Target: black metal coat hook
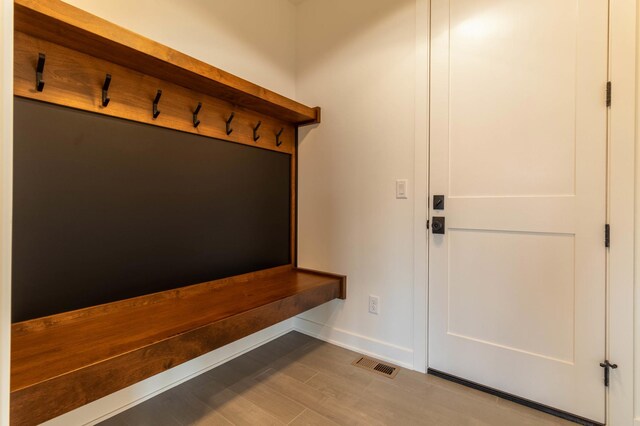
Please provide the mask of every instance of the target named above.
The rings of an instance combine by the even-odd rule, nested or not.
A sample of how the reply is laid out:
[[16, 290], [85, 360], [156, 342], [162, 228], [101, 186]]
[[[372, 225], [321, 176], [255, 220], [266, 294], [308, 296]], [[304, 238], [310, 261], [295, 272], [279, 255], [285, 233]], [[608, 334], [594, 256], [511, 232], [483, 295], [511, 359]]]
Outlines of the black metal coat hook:
[[229, 118], [227, 119], [226, 124], [226, 134], [229, 135], [233, 132], [233, 130], [230, 126], [232, 121], [234, 118], [235, 114], [232, 112]]
[[279, 132], [277, 132], [276, 137], [276, 146], [278, 146], [278, 147], [283, 143], [280, 139], [281, 136], [284, 130], [284, 128], [281, 128]]
[[160, 99], [162, 95], [162, 90], [159, 89], [157, 92], [155, 99], [153, 103], [153, 118], [155, 119], [159, 116], [160, 112], [158, 109], [158, 104]]
[[39, 53], [37, 65], [36, 70], [36, 89], [38, 92], [42, 92], [44, 87], [45, 83], [43, 80], [43, 74], [45, 62], [46, 57], [44, 53]]
[[111, 81], [111, 74], [106, 73], [106, 77], [103, 85], [102, 92], [102, 105], [103, 107], [107, 107], [110, 101], [110, 99], [108, 96], [108, 92]]
[[199, 126], [200, 122], [200, 121], [197, 117], [202, 106], [202, 102], [198, 102], [198, 104], [196, 108], [193, 113], [193, 122], [194, 128], [197, 128]]
[[261, 121], [260, 120], [254, 128], [253, 131], [253, 138], [254, 142], [256, 142], [260, 139], [260, 135], [257, 134], [257, 132], [261, 125]]

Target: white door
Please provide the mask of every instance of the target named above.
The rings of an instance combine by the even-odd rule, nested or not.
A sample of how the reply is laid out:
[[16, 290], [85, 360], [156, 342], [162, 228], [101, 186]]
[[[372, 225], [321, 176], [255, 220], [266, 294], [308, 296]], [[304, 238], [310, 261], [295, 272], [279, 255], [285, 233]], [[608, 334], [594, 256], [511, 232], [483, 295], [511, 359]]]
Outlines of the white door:
[[437, 216], [445, 217], [445, 235], [430, 232], [429, 289], [429, 368], [434, 369], [596, 421], [604, 422], [605, 408], [602, 363], [605, 349], [605, 251], [604, 247], [607, 119], [606, 105], [608, 0], [431, 0], [431, 82], [430, 195], [444, 195], [444, 210], [430, 210], [431, 224]]

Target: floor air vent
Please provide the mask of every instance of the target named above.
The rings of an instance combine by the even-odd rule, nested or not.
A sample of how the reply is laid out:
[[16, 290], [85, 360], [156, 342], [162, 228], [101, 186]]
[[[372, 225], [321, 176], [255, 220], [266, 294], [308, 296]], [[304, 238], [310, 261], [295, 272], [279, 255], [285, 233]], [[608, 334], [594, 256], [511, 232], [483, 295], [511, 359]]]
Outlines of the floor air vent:
[[352, 362], [352, 365], [371, 371], [389, 378], [395, 378], [400, 368], [387, 364], [383, 363], [371, 358], [365, 356], [361, 356]]

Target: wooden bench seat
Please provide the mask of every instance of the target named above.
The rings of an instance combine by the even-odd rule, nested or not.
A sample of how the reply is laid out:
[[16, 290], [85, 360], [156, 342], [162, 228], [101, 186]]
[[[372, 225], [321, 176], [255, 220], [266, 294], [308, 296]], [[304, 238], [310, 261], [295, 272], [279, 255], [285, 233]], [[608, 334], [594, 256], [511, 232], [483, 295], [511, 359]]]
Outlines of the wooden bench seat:
[[57, 416], [189, 360], [336, 298], [345, 298], [346, 277], [284, 266], [271, 269], [60, 314], [13, 324], [12, 330], [11, 401], [11, 424], [36, 424]]

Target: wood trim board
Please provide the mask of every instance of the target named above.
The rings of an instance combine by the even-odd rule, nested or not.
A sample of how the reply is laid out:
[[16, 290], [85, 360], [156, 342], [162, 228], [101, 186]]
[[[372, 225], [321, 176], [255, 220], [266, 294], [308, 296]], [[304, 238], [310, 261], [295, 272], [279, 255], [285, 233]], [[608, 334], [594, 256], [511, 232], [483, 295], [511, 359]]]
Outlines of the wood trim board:
[[264, 88], [156, 42], [58, 0], [15, 0], [15, 31], [22, 32], [101, 59], [133, 69], [146, 75], [173, 82], [184, 87], [188, 87], [198, 92], [230, 102], [296, 125], [320, 123], [320, 108], [309, 107]]
[[[15, 32], [14, 72], [14, 94], [17, 96], [125, 119], [275, 151], [294, 155], [295, 125], [251, 110], [224, 100], [176, 84], [172, 81], [163, 80], [142, 73], [20, 32]], [[42, 92], [37, 91], [35, 85], [36, 63], [40, 52], [47, 54], [43, 77], [45, 84]], [[102, 106], [102, 88], [107, 72], [112, 76], [109, 92], [110, 101], [106, 108]], [[158, 106], [161, 114], [154, 120], [151, 108], [158, 89], [163, 90]], [[199, 101], [203, 104], [198, 116], [201, 124], [196, 128], [193, 124], [193, 113]], [[233, 131], [229, 136], [226, 132], [226, 121], [233, 112], [234, 118], [230, 125]], [[253, 130], [258, 122], [262, 122], [258, 132], [260, 139], [253, 141]], [[276, 146], [276, 134], [284, 128], [280, 139], [283, 144]]]

